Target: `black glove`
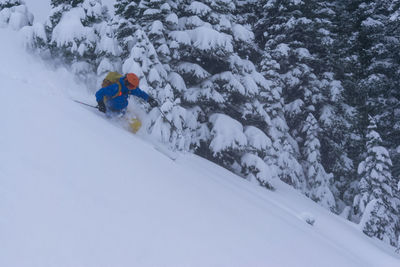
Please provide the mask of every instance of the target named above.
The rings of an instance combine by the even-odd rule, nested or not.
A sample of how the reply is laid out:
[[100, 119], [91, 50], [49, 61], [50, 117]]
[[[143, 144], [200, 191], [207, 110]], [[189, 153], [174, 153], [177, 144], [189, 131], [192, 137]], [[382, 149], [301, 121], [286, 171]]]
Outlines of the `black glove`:
[[98, 110], [101, 112], [106, 113], [106, 107], [103, 101], [98, 101]]
[[148, 101], [149, 104], [152, 108], [160, 106], [159, 105], [158, 103], [153, 97], [149, 96]]

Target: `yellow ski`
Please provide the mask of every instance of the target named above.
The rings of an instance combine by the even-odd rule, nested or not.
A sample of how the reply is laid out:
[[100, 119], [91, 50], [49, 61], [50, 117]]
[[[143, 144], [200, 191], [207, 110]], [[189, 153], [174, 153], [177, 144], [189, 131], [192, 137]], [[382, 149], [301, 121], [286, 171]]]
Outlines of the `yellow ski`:
[[140, 120], [135, 118], [131, 118], [129, 122], [130, 127], [132, 132], [135, 133], [141, 128], [142, 124]]

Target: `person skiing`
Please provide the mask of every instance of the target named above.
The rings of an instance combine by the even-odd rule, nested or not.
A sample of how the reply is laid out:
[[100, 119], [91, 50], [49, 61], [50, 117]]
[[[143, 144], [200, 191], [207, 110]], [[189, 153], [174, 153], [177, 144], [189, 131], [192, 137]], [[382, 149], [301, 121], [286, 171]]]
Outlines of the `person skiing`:
[[98, 105], [98, 110], [106, 114], [109, 111], [116, 113], [124, 113], [128, 105], [128, 97], [131, 95], [141, 98], [149, 103], [150, 106], [154, 108], [158, 106], [158, 102], [152, 97], [138, 87], [139, 83], [139, 78], [133, 73], [129, 73], [124, 76], [119, 74], [115, 72], [110, 72], [104, 80], [101, 88], [95, 94]]

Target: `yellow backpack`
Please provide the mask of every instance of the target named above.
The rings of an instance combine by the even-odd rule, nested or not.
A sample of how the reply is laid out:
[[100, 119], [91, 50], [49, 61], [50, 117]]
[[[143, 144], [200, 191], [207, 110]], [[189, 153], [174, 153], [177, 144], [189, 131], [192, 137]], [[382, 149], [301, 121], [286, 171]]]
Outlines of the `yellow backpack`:
[[112, 99], [122, 95], [122, 86], [119, 81], [120, 78], [124, 76], [123, 75], [117, 72], [109, 72], [103, 80], [102, 84], [102, 88], [109, 86], [112, 84], [117, 83], [119, 88], [117, 93], [113, 96], [111, 97]]

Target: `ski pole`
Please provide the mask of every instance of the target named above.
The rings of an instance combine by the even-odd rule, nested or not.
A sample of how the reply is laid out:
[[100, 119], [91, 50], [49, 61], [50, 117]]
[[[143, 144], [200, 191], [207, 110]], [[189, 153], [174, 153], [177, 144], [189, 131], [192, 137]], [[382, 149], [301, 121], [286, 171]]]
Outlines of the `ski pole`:
[[[157, 102], [159, 101], [156, 101], [158, 105], [157, 108], [161, 114], [162, 117], [169, 123], [173, 130], [176, 130], [178, 134], [178, 137], [183, 137], [182, 131], [175, 126], [166, 116], [165, 114], [161, 109], [159, 105], [161, 105]], [[147, 101], [146, 103], [148, 103]]]
[[179, 137], [182, 137], [183, 136], [181, 130], [176, 127], [166, 116], [164, 112], [163, 112], [159, 106], [157, 106], [158, 109], [162, 116], [170, 125], [173, 129], [177, 131]]
[[176, 128], [172, 123], [166, 116], [162, 110], [161, 110], [159, 106], [157, 106], [157, 107], [159, 111], [163, 117], [171, 126], [172, 127]]
[[98, 106], [94, 106], [83, 102], [76, 100], [73, 100], [73, 101], [84, 105], [94, 108], [96, 108], [97, 110]]

